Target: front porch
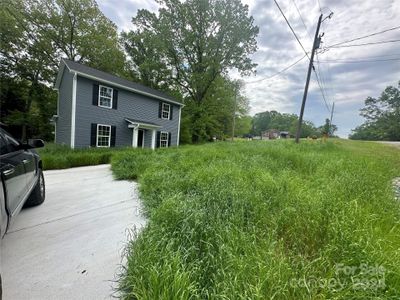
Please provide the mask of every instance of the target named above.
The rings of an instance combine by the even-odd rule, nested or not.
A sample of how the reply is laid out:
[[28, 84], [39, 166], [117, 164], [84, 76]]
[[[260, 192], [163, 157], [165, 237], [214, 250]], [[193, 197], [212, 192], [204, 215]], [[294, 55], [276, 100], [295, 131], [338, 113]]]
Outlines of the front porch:
[[132, 148], [147, 148], [156, 149], [156, 139], [157, 131], [161, 126], [153, 123], [130, 119], [126, 118], [125, 120], [128, 124], [128, 128], [132, 129]]

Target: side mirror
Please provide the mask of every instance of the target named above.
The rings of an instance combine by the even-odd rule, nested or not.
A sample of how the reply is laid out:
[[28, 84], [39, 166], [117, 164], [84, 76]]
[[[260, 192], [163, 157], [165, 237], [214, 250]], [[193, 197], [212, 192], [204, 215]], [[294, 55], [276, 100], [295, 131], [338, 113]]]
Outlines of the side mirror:
[[44, 143], [43, 140], [39, 139], [29, 139], [28, 141], [28, 145], [32, 148], [40, 148], [44, 147]]

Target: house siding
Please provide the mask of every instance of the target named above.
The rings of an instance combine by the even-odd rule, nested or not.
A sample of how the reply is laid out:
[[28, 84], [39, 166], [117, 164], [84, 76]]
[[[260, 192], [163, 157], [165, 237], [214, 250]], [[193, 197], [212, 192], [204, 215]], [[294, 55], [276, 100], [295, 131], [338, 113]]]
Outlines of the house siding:
[[[132, 92], [117, 88], [118, 92], [118, 105], [117, 109], [112, 109], [99, 107], [92, 104], [93, 83], [100, 83], [84, 77], [78, 76], [77, 81], [76, 110], [76, 117], [75, 148], [90, 147], [91, 131], [91, 125], [92, 123], [116, 126], [116, 141], [115, 146], [132, 146], [132, 129], [128, 128], [128, 124], [125, 120], [125, 118], [140, 120], [153, 123], [160, 125], [159, 131], [167, 131], [171, 133], [171, 145], [177, 145], [177, 140], [179, 121], [179, 111], [180, 107], [177, 105], [171, 105], [173, 112], [173, 120], [164, 120], [158, 117], [159, 104], [159, 100]], [[151, 147], [151, 130], [145, 130], [145, 147]], [[112, 84], [102, 84], [113, 88]], [[72, 78], [71, 85], [70, 91], [72, 91]]]
[[56, 144], [64, 144], [70, 146], [71, 142], [71, 126], [72, 104], [72, 90], [73, 74], [69, 72], [67, 68], [64, 68], [62, 78], [60, 84], [58, 98], [58, 117], [56, 121]]

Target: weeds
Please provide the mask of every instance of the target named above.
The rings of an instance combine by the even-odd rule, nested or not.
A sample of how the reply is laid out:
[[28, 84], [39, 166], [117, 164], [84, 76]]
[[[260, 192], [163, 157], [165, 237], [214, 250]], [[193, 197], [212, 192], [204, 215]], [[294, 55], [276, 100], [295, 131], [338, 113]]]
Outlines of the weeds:
[[[304, 142], [299, 145], [283, 141], [279, 142], [245, 142], [212, 144], [154, 151], [120, 152], [112, 157], [112, 167], [116, 177], [122, 179], [137, 179], [149, 223], [146, 229], [128, 246], [127, 270], [120, 280], [120, 289], [124, 299], [361, 299], [369, 298], [387, 299], [400, 297], [400, 206], [394, 199], [391, 179], [400, 176], [400, 151], [376, 144], [340, 141], [326, 143]], [[384, 274], [365, 273], [360, 266], [379, 266], [385, 269]], [[337, 266], [343, 266], [356, 271], [349, 275]], [[383, 275], [383, 284], [373, 286], [373, 280], [381, 280]]]

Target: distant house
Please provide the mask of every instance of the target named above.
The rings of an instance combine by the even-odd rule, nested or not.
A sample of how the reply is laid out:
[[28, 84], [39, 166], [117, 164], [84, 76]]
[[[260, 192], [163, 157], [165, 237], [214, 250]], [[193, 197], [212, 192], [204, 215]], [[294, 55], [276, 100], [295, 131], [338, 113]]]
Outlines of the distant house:
[[275, 139], [279, 138], [280, 134], [280, 131], [275, 129], [270, 129], [268, 130], [267, 130], [263, 132], [262, 133], [262, 138], [265, 139]]
[[270, 129], [263, 132], [262, 133], [262, 138], [265, 139], [272, 139], [287, 138], [291, 137], [290, 133], [287, 131], [280, 131], [276, 129]]
[[146, 148], [178, 146], [179, 142], [181, 111], [183, 105], [164, 93], [127, 80], [69, 60], [63, 59], [60, 64], [55, 86], [58, 93], [57, 115], [53, 119], [55, 126], [55, 140], [57, 144], [65, 144], [72, 148], [128, 146]]

